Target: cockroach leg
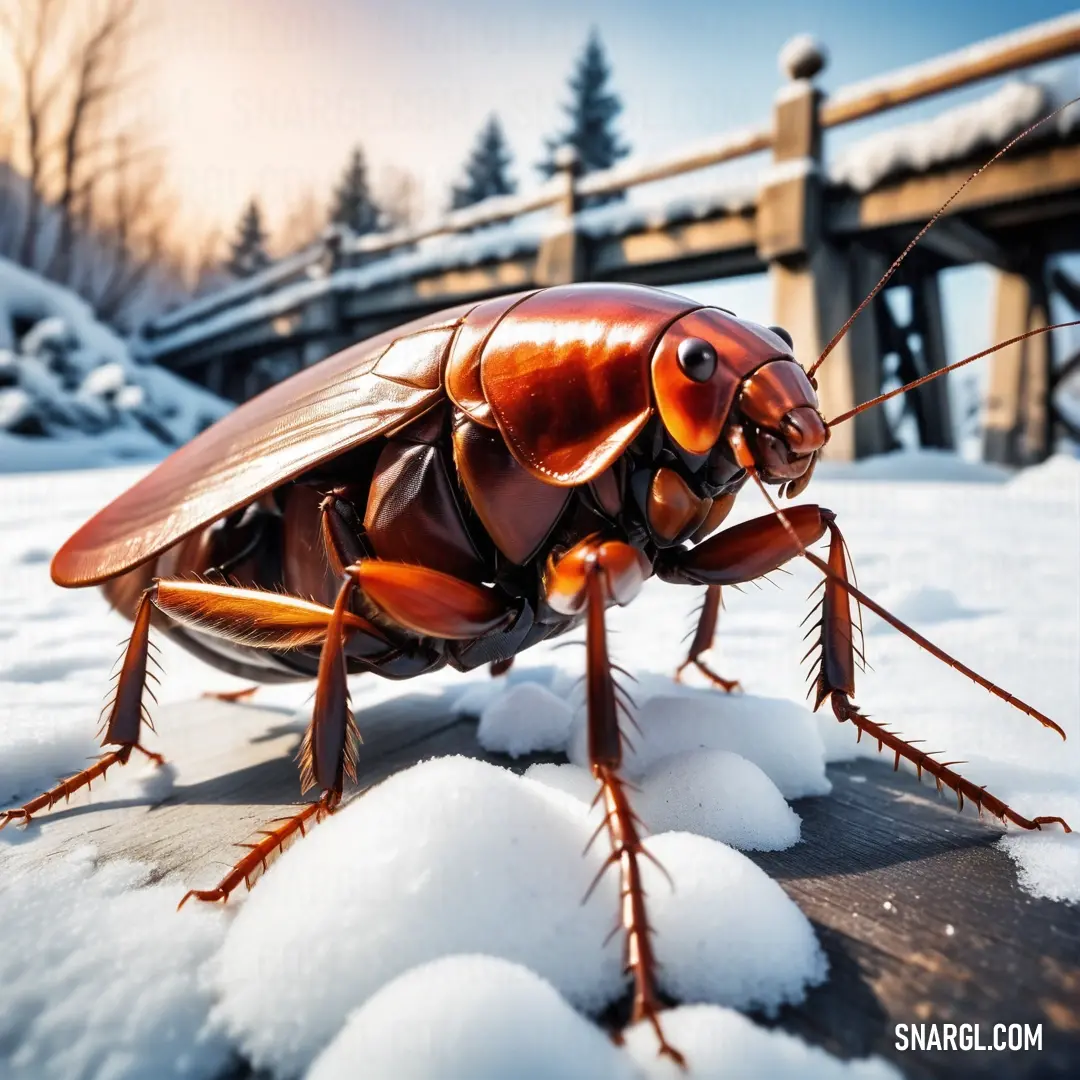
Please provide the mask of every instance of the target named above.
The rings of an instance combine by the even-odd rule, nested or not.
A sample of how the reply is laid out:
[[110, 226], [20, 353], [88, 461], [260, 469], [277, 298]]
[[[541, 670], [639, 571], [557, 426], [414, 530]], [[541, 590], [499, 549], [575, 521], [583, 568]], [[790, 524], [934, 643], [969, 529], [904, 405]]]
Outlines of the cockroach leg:
[[246, 845], [248, 851], [212, 890], [191, 890], [181, 899], [178, 909], [192, 897], [207, 902], [225, 901], [241, 883], [251, 888], [256, 871], [267, 869], [269, 859], [280, 852], [297, 834], [304, 835], [306, 823], [316, 823], [335, 810], [340, 803], [345, 777], [355, 781], [359, 737], [349, 698], [344, 647], [349, 634], [349, 607], [355, 587], [355, 579], [346, 575], [326, 627], [320, 659], [312, 717], [299, 751], [302, 793], [317, 785], [324, 789], [320, 798], [294, 815], [274, 821], [257, 843]]
[[[348, 693], [345, 643], [355, 633], [377, 630], [350, 610], [354, 592], [362, 588], [365, 601], [414, 631], [444, 637], [469, 635], [501, 625], [508, 613], [494, 598], [494, 591], [416, 566], [375, 560], [362, 560], [346, 568], [333, 611], [290, 598], [266, 593], [269, 604], [285, 603], [296, 622], [314, 618], [322, 643], [312, 718], [299, 751], [302, 792], [318, 786], [324, 790], [318, 801], [269, 828], [213, 890], [190, 890], [180, 905], [192, 897], [207, 901], [225, 900], [242, 883], [250, 885], [254, 874], [311, 822], [317, 822], [339, 806], [345, 779], [355, 780], [359, 738]], [[171, 604], [167, 612], [175, 618], [181, 609], [190, 620], [193, 598], [186, 596]], [[274, 627], [264, 627], [264, 633], [273, 636]]]
[[570, 615], [585, 609], [587, 658], [586, 681], [588, 720], [588, 749], [592, 772], [601, 787], [596, 799], [604, 801], [604, 823], [612, 850], [586, 895], [586, 900], [608, 868], [617, 865], [620, 871], [621, 918], [626, 937], [626, 964], [635, 981], [631, 1022], [648, 1021], [655, 1030], [661, 1051], [685, 1069], [685, 1058], [666, 1041], [659, 1017], [662, 1007], [656, 983], [657, 962], [653, 951], [641, 873], [640, 858], [652, 858], [641, 839], [641, 823], [630, 805], [625, 784], [620, 775], [622, 740], [619, 724], [619, 708], [625, 708], [618, 695], [607, 647], [604, 611], [607, 603], [628, 603], [640, 588], [649, 569], [636, 549], [618, 541], [583, 540], [558, 561], [548, 565], [544, 581], [548, 602], [557, 610]]
[[253, 696], [260, 688], [258, 684], [231, 691], [207, 691], [202, 694], [203, 699], [215, 700], [228, 703], [234, 703], [250, 700]]
[[133, 749], [138, 749], [158, 765], [165, 763], [161, 756], [144, 748], [139, 741], [144, 722], [152, 728], [143, 698], [148, 676], [148, 665], [151, 661], [149, 633], [152, 608], [152, 598], [148, 589], [140, 599], [134, 618], [134, 626], [126, 648], [114, 693], [106, 707], [109, 711], [101, 732], [103, 745], [117, 745], [119, 749], [107, 751], [92, 765], [31, 800], [22, 807], [4, 811], [0, 820], [0, 829], [14, 819], [28, 823], [36, 812], [50, 808], [83, 787], [88, 787], [114, 765], [127, 764]]
[[741, 688], [739, 681], [725, 679], [709, 667], [706, 662], [700, 659], [701, 655], [711, 649], [714, 643], [720, 609], [722, 608], [721, 585], [709, 585], [706, 590], [692, 642], [686, 660], [677, 668], [674, 678], [679, 683], [686, 668], [694, 666], [714, 684], [729, 693]]
[[364, 559], [347, 568], [345, 573], [357, 583], [365, 601], [395, 624], [421, 636], [450, 640], [470, 639], [500, 628], [513, 620], [518, 613], [516, 608], [508, 608], [499, 589], [470, 583], [448, 574], [416, 565], [386, 560]]
[[21, 807], [0, 812], [0, 830], [13, 821], [20, 821], [26, 826], [38, 811], [51, 808], [62, 799], [66, 801], [72, 793], [84, 786], [89, 788], [94, 780], [105, 775], [111, 766], [126, 764], [133, 749], [137, 749], [159, 766], [164, 764], [164, 757], [152, 752], [139, 744], [130, 744], [118, 750], [105, 753], [90, 767], [66, 779], [55, 787], [43, 793]]
[[[939, 791], [946, 786], [956, 793], [959, 809], [963, 808], [965, 798], [979, 809], [1027, 830], [1041, 829], [1043, 825], [1058, 824], [1068, 833], [1072, 829], [1062, 817], [1053, 816], [1024, 817], [995, 796], [965, 778], [950, 767], [958, 762], [940, 762], [931, 753], [921, 750], [884, 726], [868, 719], [853, 701], [856, 653], [855, 629], [850, 610], [851, 595], [922, 644], [925, 640], [888, 613], [849, 582], [845, 543], [835, 521], [829, 520], [830, 544], [827, 564], [814, 557], [812, 561], [828, 573], [819, 605], [821, 617], [808, 633], [820, 632], [807, 656], [820, 648], [820, 654], [813, 661], [816, 678], [811, 692], [815, 694], [815, 712], [828, 697], [838, 721], [849, 722], [877, 742], [879, 752], [886, 747], [894, 754], [894, 769], [903, 758], [913, 764], [920, 780], [924, 771], [934, 777]], [[969, 670], [928, 642], [931, 651], [955, 668], [967, 674]], [[1025, 711], [1042, 718], [1034, 710], [994, 686], [996, 693]], [[980, 684], [987, 685], [986, 680], [970, 673]], [[1043, 718], [1051, 726], [1057, 726]]]
[[815, 505], [801, 505], [785, 511], [785, 516], [793, 529], [794, 537], [774, 514], [765, 515], [723, 530], [690, 549], [669, 549], [662, 553], [656, 564], [656, 574], [663, 580], [678, 584], [709, 585], [733, 585], [750, 581], [775, 571], [802, 552], [800, 548], [815, 542], [824, 535], [830, 513]]
[[120, 747], [109, 751], [93, 765], [18, 808], [0, 813], [0, 828], [12, 820], [28, 821], [32, 815], [101, 777], [113, 764], [126, 764], [134, 748], [161, 765], [162, 757], [144, 748], [139, 741], [143, 724], [151, 725], [143, 697], [148, 679], [154, 677], [148, 666], [153, 662], [149, 633], [153, 606], [173, 620], [221, 638], [259, 648], [282, 649], [322, 643], [333, 620], [338, 618], [339, 634], [364, 635], [378, 642], [387, 642], [381, 631], [343, 606], [333, 610], [297, 597], [195, 581], [160, 579], [145, 590], [135, 612], [134, 624], [103, 728], [102, 744]]
[[325, 792], [318, 801], [305, 807], [298, 813], [271, 823], [272, 827], [261, 831], [261, 838], [257, 843], [240, 845], [249, 851], [220, 882], [215, 888], [208, 890], [189, 890], [178, 903], [177, 910], [181, 909], [188, 900], [193, 898], [206, 902], [227, 902], [229, 895], [243, 883], [250, 890], [256, 873], [267, 869], [271, 859], [283, 851], [298, 833], [302, 836], [306, 835], [305, 825], [319, 822], [335, 810], [340, 800], [340, 793]]

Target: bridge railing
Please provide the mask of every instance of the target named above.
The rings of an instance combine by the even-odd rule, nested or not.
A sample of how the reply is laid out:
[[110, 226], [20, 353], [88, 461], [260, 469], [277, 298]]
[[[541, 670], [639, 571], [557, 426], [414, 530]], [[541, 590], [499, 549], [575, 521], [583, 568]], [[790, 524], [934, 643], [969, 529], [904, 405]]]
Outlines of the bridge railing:
[[[636, 187], [677, 177], [776, 148], [778, 131], [775, 122], [735, 132], [657, 162], [625, 164], [579, 177], [573, 155], [563, 155], [555, 178], [538, 191], [527, 196], [494, 198], [448, 214], [435, 223], [418, 229], [357, 238], [350, 249], [366, 255], [382, 254], [427, 240], [504, 222], [544, 209], [557, 208], [570, 215], [590, 196], [622, 194]], [[1025, 28], [840, 90], [830, 97], [818, 94], [816, 126], [821, 130], [842, 126], [933, 95], [961, 88], [973, 83], [1080, 52], [1080, 11]], [[794, 82], [811, 79], [824, 66], [824, 57], [808, 39], [795, 39], [780, 57]], [[781, 88], [778, 105], [792, 92], [790, 86]]]
[[356, 237], [340, 230], [329, 230], [319, 242], [278, 262], [258, 274], [159, 317], [143, 331], [148, 338], [163, 336], [302, 279], [323, 276], [339, 265], [365, 263], [440, 237], [464, 234], [482, 227], [507, 223], [544, 210], [554, 210], [568, 231], [581, 204], [591, 197], [625, 193], [637, 187], [682, 176], [772, 149], [775, 161], [801, 156], [821, 157], [820, 132], [998, 75], [1080, 52], [1080, 16], [1079, 12], [1043, 22], [841, 90], [829, 97], [815, 90], [810, 115], [802, 110], [811, 130], [795, 135], [796, 148], [806, 154], [791, 153], [790, 109], [784, 106], [824, 66], [824, 55], [807, 39], [794, 39], [780, 56], [791, 82], [780, 89], [772, 122], [727, 134], [658, 161], [627, 163], [582, 176], [571, 153], [557, 159], [557, 173], [539, 190], [525, 195], [492, 198], [468, 208], [454, 211], [425, 226]]

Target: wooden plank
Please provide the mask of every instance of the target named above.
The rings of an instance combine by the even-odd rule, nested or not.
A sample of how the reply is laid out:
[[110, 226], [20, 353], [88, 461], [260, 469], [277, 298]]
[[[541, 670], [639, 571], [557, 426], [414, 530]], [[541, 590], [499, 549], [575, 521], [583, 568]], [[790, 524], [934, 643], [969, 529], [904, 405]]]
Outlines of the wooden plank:
[[[1075, 907], [1032, 898], [1019, 889], [1013, 864], [996, 846], [1001, 829], [978, 821], [974, 813], [957, 814], [952, 798], [936, 797], [932, 783], [920, 785], [909, 772], [894, 773], [874, 760], [830, 767], [835, 792], [830, 798], [798, 801], [794, 806], [803, 819], [801, 843], [781, 853], [750, 853], [755, 862], [777, 879], [815, 925], [830, 962], [830, 979], [797, 1008], [786, 1008], [774, 1022], [841, 1056], [884, 1055], [910, 1077], [1073, 1077], [1080, 1061], [1080, 918]], [[995, 1023], [1042, 1023], [1043, 1050], [1016, 1053], [898, 1052], [893, 1045], [895, 1023], [980, 1023], [983, 1043], [990, 1042]]]
[[[832, 235], [847, 235], [902, 225], [922, 225], [952, 196], [977, 167], [985, 162], [984, 158], [971, 160], [948, 169], [887, 182], [864, 194], [833, 203], [826, 211], [826, 231]], [[1039, 213], [1038, 200], [1058, 193], [1075, 191], [1080, 185], [1080, 145], [1052, 146], [1021, 157], [1004, 157], [951, 203], [947, 214], [986, 209], [1014, 203], [1028, 203], [1036, 217]]]
[[931, 64], [918, 65], [912, 74], [903, 69], [882, 78], [841, 90], [821, 108], [822, 127], [832, 127], [870, 116], [901, 105], [1038, 63], [1042, 63], [1080, 51], [1080, 20], [1074, 15], [1051, 21], [1044, 29], [1036, 25], [1020, 35], [1014, 32], [944, 56]]
[[[908, 1077], [1068, 1077], [1080, 1059], [1080, 919], [1075, 908], [1031, 898], [1020, 891], [1012, 864], [995, 846], [1001, 830], [955, 808], [908, 773], [895, 774], [875, 760], [830, 767], [833, 796], [794, 803], [802, 819], [802, 841], [785, 852], [749, 854], [773, 876], [811, 919], [830, 961], [830, 977], [798, 1007], [787, 1007], [776, 1018], [759, 1017], [844, 1057], [878, 1053], [893, 1060]], [[294, 757], [301, 729], [288, 713], [202, 700], [160, 710], [160, 748], [183, 769], [184, 782], [154, 809], [125, 797], [113, 777], [89, 798], [84, 792], [31, 827], [39, 841], [34, 855], [44, 860], [93, 842], [101, 858], [134, 858], [156, 864], [157, 878], [193, 886], [211, 885], [224, 873], [234, 848], [272, 817], [291, 810], [299, 794]], [[484, 752], [475, 740], [475, 723], [451, 717], [449, 694], [409, 694], [362, 711], [361, 785], [367, 787], [432, 755], [462, 753], [522, 770], [535, 760], [561, 760], [556, 754], [515, 760]], [[899, 1053], [893, 1046], [893, 1025], [922, 1022], [979, 1023], [988, 1042], [995, 1023], [1042, 1023], [1043, 1050], [1024, 1053]]]
[[[753, 215], [726, 214], [719, 217], [597, 239], [590, 244], [591, 254], [588, 263], [592, 278], [624, 277], [648, 271], [650, 283], [656, 284], [662, 278], [665, 267], [674, 268], [689, 259], [731, 257], [741, 265], [756, 249], [756, 223]], [[676, 274], [667, 281], [672, 284], [686, 279]]]

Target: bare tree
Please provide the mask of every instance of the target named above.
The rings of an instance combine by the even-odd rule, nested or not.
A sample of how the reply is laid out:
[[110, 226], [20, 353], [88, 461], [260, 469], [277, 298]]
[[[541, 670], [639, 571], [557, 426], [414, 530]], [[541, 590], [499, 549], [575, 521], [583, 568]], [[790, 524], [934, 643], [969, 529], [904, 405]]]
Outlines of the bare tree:
[[63, 5], [60, 0], [0, 0], [0, 47], [14, 58], [17, 139], [6, 155], [9, 175], [16, 177], [15, 195], [7, 200], [19, 210], [19, 240], [10, 250], [19, 262], [83, 293], [104, 320], [120, 321], [152, 277], [167, 269], [168, 214], [160, 161], [137, 133], [122, 126], [123, 93], [127, 90], [126, 55], [134, 33], [137, 0], [80, 0]]
[[416, 176], [409, 171], [392, 166], [384, 166], [379, 175], [379, 181], [376, 187], [376, 201], [382, 212], [382, 226], [391, 229], [404, 229], [417, 224], [420, 216], [422, 197], [422, 191], [420, 183]]
[[33, 267], [36, 261], [36, 249], [41, 216], [45, 167], [45, 135], [46, 117], [59, 93], [61, 83], [59, 76], [47, 77], [45, 69], [48, 45], [56, 31], [58, 6], [55, 0], [37, 0], [31, 5], [0, 8], [0, 26], [14, 59], [17, 87], [21, 105], [21, 124], [24, 134], [27, 179], [26, 206], [23, 228], [18, 246], [18, 259], [24, 266]]
[[132, 21], [135, 0], [111, 0], [92, 24], [88, 32], [73, 50], [75, 62], [69, 99], [61, 124], [60, 141], [60, 192], [56, 203], [59, 214], [58, 236], [46, 271], [49, 276], [64, 282], [69, 280], [74, 255], [76, 198], [80, 187], [90, 181], [79, 174], [87, 167], [93, 167], [93, 147], [88, 140], [88, 135], [100, 109], [119, 92], [123, 84], [121, 64]]

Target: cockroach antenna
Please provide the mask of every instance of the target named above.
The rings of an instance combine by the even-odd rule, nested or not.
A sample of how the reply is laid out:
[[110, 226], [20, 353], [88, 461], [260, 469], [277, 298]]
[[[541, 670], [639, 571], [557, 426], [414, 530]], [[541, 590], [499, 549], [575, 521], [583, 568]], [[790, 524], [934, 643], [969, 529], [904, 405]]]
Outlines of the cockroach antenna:
[[[967, 178], [964, 182], [942, 205], [903, 250], [866, 297], [829, 341], [813, 365], [808, 369], [807, 374], [811, 378], [845, 335], [852, 324], [883, 288], [921, 239], [936, 223], [945, 211], [970, 184], [1018, 143], [1046, 123], [1080, 101], [1080, 95], [1069, 100], [1016, 135], [985, 163]], [[945, 373], [946, 368], [933, 374]]]

